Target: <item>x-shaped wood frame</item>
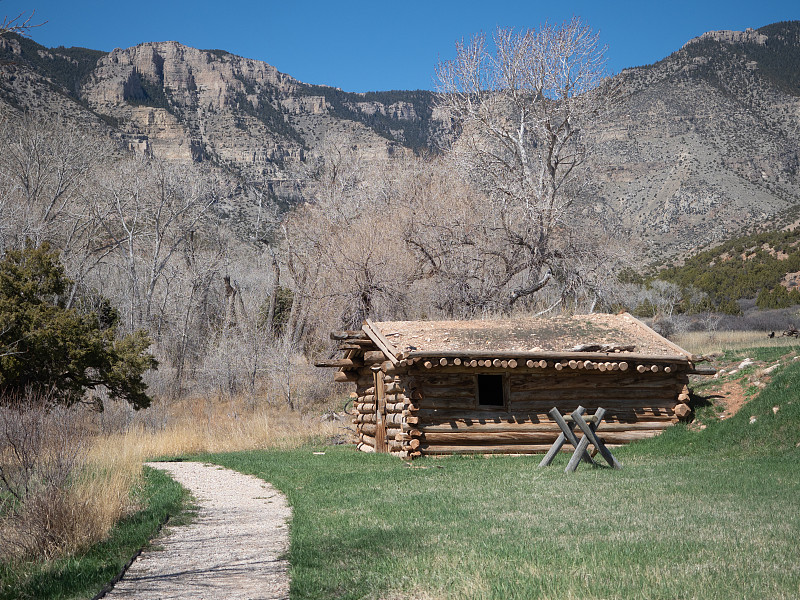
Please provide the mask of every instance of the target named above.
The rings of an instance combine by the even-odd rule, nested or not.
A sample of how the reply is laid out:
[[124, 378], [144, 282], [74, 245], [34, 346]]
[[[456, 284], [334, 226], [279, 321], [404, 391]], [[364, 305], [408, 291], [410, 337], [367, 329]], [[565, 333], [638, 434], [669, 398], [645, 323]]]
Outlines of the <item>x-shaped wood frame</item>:
[[[566, 420], [556, 408], [551, 409], [548, 414], [558, 424], [562, 431], [541, 462], [540, 467], [548, 466], [565, 443], [569, 442], [575, 449], [564, 472], [574, 472], [581, 460], [593, 465], [597, 464], [588, 453], [588, 447], [591, 442], [611, 467], [619, 470], [622, 466], [595, 433], [606, 412], [604, 408], [598, 408], [594, 415], [584, 419], [583, 415], [586, 411], [585, 407], [580, 406], [569, 415], [573, 425], [568, 424]], [[574, 424], [583, 432], [583, 437], [579, 441], [571, 428]]]

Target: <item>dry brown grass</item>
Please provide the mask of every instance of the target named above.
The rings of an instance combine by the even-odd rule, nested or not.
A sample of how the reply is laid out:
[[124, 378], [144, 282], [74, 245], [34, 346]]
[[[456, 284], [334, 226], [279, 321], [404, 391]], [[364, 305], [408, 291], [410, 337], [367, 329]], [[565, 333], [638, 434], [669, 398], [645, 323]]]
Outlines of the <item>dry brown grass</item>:
[[688, 332], [674, 335], [670, 339], [683, 348], [695, 354], [707, 354], [757, 347], [777, 347], [800, 346], [800, 339], [793, 337], [782, 337], [778, 333], [778, 337], [770, 338], [761, 331], [726, 331], [706, 332]]
[[121, 460], [128, 460], [129, 456], [140, 463], [145, 460], [163, 456], [174, 456], [204, 452], [221, 452], [273, 448], [293, 448], [317, 440], [329, 440], [346, 432], [347, 423], [322, 421], [318, 414], [307, 414], [269, 406], [249, 408], [244, 401], [210, 401], [203, 399], [189, 399], [170, 404], [163, 426], [155, 428], [140, 422], [134, 422], [122, 433], [104, 436], [98, 439], [99, 452], [105, 454], [122, 453]]
[[314, 441], [346, 438], [348, 423], [323, 421], [318, 413], [305, 414], [282, 407], [258, 406], [243, 399], [224, 400], [189, 399], [170, 403], [156, 403], [151, 412], [143, 411], [126, 417], [124, 427], [112, 426], [113, 433], [104, 433], [100, 416], [86, 413], [84, 426], [95, 431], [67, 483], [30, 498], [26, 506], [0, 523], [1, 559], [29, 556], [49, 558], [75, 553], [105, 538], [118, 519], [138, 509], [135, 491], [142, 482], [142, 463], [153, 458], [204, 452], [217, 452], [273, 448], [292, 448]]

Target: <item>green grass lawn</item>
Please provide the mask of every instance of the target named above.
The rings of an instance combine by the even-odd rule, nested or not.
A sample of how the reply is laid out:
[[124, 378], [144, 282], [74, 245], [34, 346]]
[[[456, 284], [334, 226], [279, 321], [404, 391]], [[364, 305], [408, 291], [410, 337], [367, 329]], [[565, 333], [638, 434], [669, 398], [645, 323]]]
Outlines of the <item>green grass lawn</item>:
[[416, 460], [412, 469], [391, 456], [362, 454], [347, 446], [207, 455], [201, 458], [267, 479], [287, 494], [294, 511], [290, 554], [292, 599], [369, 598], [664, 598], [800, 598], [800, 424], [800, 364], [796, 363], [776, 375], [767, 389], [735, 417], [696, 432], [679, 425], [658, 438], [615, 451], [625, 467], [619, 471], [581, 467], [573, 474], [564, 474], [565, 455], [553, 467], [538, 469], [539, 457], [448, 458]]
[[91, 548], [85, 553], [44, 563], [0, 564], [0, 600], [33, 599], [63, 600], [77, 598], [92, 598], [111, 580], [115, 577], [140, 548], [144, 547], [169, 516], [175, 517], [169, 523], [179, 524], [189, 517], [189, 496], [185, 489], [161, 471], [147, 468], [145, 472], [145, 483], [137, 493], [145, 508], [117, 524], [106, 541]]
[[[657, 438], [614, 451], [625, 467], [619, 471], [581, 465], [576, 473], [565, 475], [566, 454], [548, 469], [537, 468], [541, 457], [458, 457], [416, 460], [411, 467], [388, 455], [363, 454], [350, 447], [321, 447], [194, 456], [264, 478], [286, 493], [294, 510], [290, 551], [292, 599], [299, 599], [516, 598], [589, 599], [800, 598], [800, 360], [774, 374], [771, 383], [734, 417], [720, 422], [708, 411], [705, 431], [676, 425]], [[183, 489], [159, 471], [147, 470], [147, 486], [141, 493], [147, 508], [119, 525], [109, 540], [83, 555], [38, 566], [0, 565], [0, 598], [91, 598], [147, 540], [167, 514], [178, 514], [187, 501]], [[748, 356], [768, 363], [784, 356], [786, 349], [753, 349], [728, 357], [732, 362]], [[714, 393], [710, 383], [698, 386], [699, 395]]]

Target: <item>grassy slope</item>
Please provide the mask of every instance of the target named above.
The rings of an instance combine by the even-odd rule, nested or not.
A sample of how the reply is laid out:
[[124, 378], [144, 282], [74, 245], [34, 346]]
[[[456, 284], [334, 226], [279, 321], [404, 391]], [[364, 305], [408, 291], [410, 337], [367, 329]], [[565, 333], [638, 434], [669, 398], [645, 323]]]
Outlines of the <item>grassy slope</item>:
[[392, 457], [360, 454], [349, 448], [324, 448], [325, 456], [313, 455], [309, 448], [292, 451], [259, 451], [202, 457], [270, 481], [287, 494], [294, 509], [290, 555], [293, 598], [392, 598], [406, 595], [434, 598], [796, 598], [800, 593], [800, 513], [798, 468], [800, 433], [800, 364], [796, 363], [776, 375], [767, 389], [736, 417], [709, 425], [702, 433], [678, 426], [659, 438], [618, 451], [624, 470], [582, 468], [569, 476], [558, 466], [540, 471], [537, 457], [454, 458], [418, 460], [411, 469]]
[[146, 468], [144, 489], [138, 491], [142, 503], [146, 508], [125, 519], [114, 528], [108, 540], [91, 548], [84, 554], [54, 561], [41, 565], [0, 565], [0, 600], [44, 598], [51, 599], [90, 598], [99, 592], [107, 582], [117, 575], [138, 549], [146, 545], [167, 517], [183, 514], [189, 497], [184, 489], [161, 471]]

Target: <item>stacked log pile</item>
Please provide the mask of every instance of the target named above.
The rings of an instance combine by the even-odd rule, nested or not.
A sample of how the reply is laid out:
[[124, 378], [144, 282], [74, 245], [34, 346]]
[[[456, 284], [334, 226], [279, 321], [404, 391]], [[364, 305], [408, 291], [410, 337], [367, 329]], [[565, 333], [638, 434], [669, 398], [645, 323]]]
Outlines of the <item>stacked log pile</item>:
[[[377, 381], [384, 387], [384, 403], [379, 402], [378, 391], [373, 384], [368, 387], [359, 387], [357, 392], [358, 396], [355, 405], [356, 414], [354, 418], [359, 440], [359, 449], [369, 452], [385, 450], [397, 456], [408, 458], [419, 456], [420, 432], [416, 427], [418, 420], [417, 412], [419, 408], [405, 395], [400, 376], [385, 376], [382, 372], [377, 376], [372, 371], [362, 379], [364, 383]], [[381, 431], [381, 418], [383, 422], [383, 431]], [[383, 412], [379, 410], [383, 405]]]

